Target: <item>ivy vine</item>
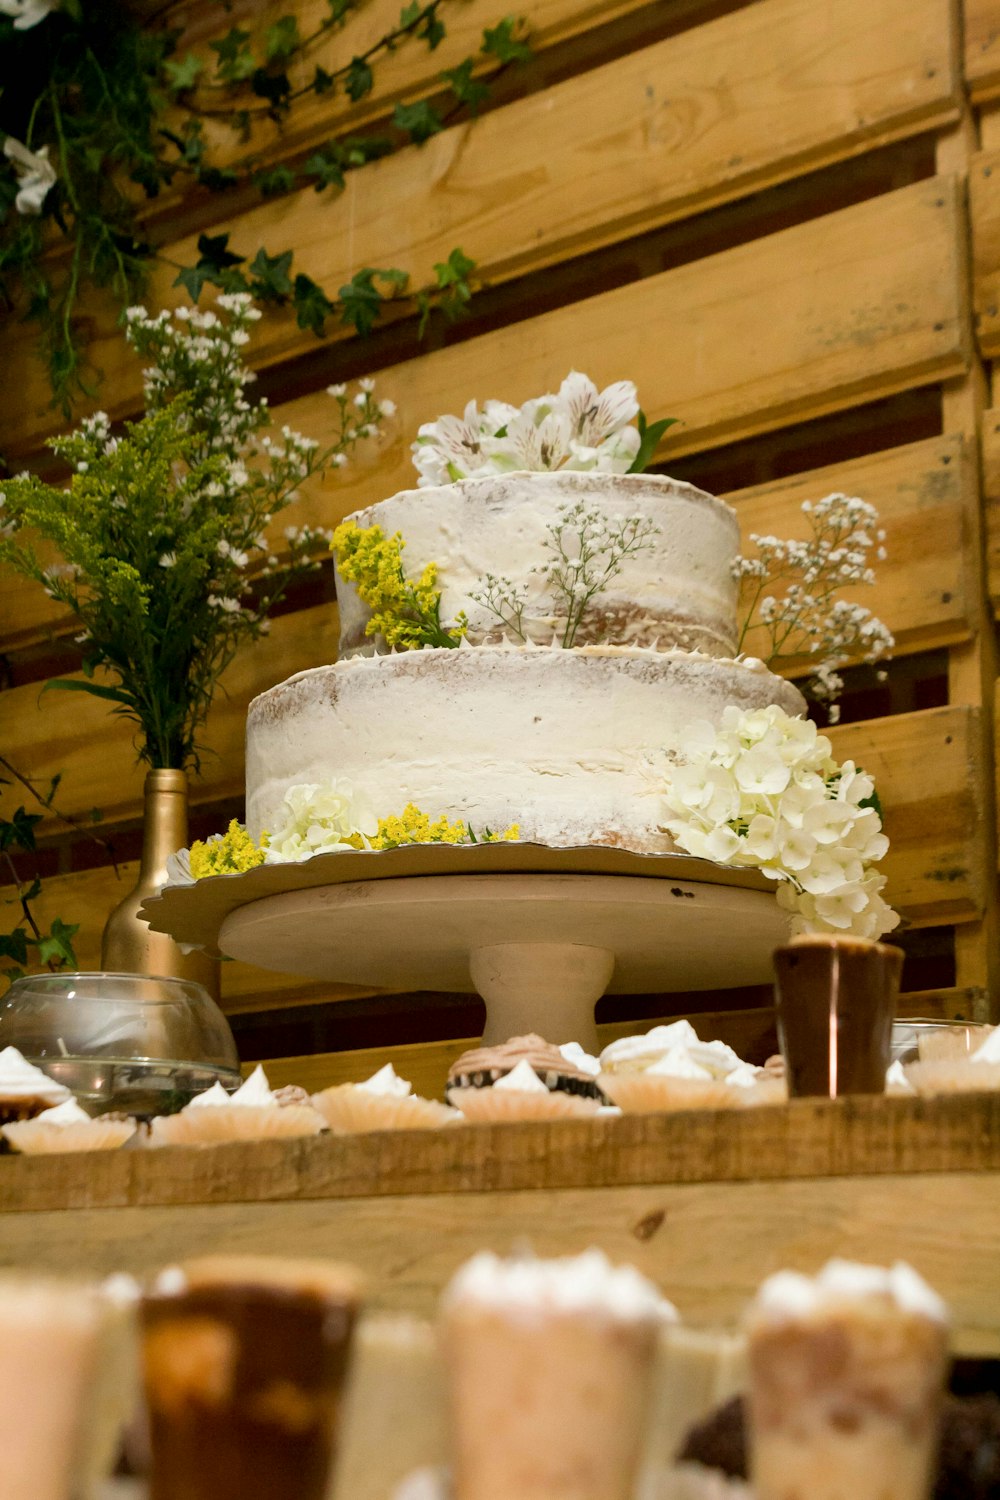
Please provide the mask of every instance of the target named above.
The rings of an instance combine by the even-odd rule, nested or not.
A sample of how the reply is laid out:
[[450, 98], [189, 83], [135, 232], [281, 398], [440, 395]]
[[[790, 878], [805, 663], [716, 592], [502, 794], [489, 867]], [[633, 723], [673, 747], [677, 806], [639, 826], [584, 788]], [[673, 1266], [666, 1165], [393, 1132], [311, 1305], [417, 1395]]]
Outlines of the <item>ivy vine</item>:
[[[458, 118], [479, 112], [498, 73], [532, 55], [522, 22], [509, 15], [484, 30], [478, 52], [438, 74], [435, 98], [398, 102], [381, 133], [331, 139], [300, 161], [267, 161], [260, 146], [231, 162], [217, 160], [207, 140], [206, 123], [221, 118], [244, 143], [258, 118], [282, 126], [303, 97], [341, 95], [355, 105], [373, 92], [380, 63], [403, 44], [437, 49], [447, 34], [448, 11], [461, 0], [407, 0], [394, 26], [361, 53], [349, 53], [350, 19], [368, 0], [331, 0], [316, 30], [302, 36], [295, 13], [282, 16], [256, 34], [237, 25], [209, 44], [211, 59], [178, 51], [179, 34], [164, 26], [144, 28], [132, 15], [125, 0], [4, 0], [0, 17], [0, 53], [5, 81], [0, 107], [5, 162], [0, 162], [0, 295], [9, 313], [37, 324], [55, 402], [68, 414], [77, 395], [94, 393], [80, 328], [81, 300], [92, 286], [108, 288], [123, 307], [142, 299], [152, 261], [160, 254], [144, 230], [144, 204], [185, 181], [217, 194], [251, 185], [263, 199], [308, 187], [333, 197], [345, 187], [346, 175], [409, 143], [421, 144]], [[451, 319], [462, 314], [473, 293], [475, 261], [457, 247], [436, 268], [433, 283], [412, 290], [405, 272], [393, 267], [364, 267], [333, 298], [296, 266], [293, 249], [231, 246], [227, 234], [202, 234], [194, 265], [176, 265], [176, 281], [196, 302], [205, 285], [246, 292], [292, 311], [299, 326], [322, 337], [332, 319], [364, 335], [372, 329], [387, 302], [407, 299], [423, 334], [433, 310]], [[308, 62], [317, 42], [343, 33], [344, 61], [330, 68]]]

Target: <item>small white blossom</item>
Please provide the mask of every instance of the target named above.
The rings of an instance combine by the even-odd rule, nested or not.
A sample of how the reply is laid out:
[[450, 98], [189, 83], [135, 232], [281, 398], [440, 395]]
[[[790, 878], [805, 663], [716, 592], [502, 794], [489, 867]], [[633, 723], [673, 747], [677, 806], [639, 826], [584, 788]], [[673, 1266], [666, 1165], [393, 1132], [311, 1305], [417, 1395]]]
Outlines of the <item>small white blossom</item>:
[[14, 30], [27, 30], [40, 23], [49, 13], [60, 8], [63, 0], [0, 0], [0, 13], [14, 18]]
[[11, 161], [18, 176], [19, 187], [15, 200], [15, 210], [23, 216], [37, 216], [41, 213], [46, 196], [57, 181], [57, 174], [49, 159], [49, 146], [43, 146], [35, 153], [10, 135], [4, 142], [4, 155]]
[[166, 569], [176, 566], [177, 560], [177, 556], [175, 552], [171, 551], [163, 554], [159, 557], [158, 562], [159, 567]]
[[776, 706], [744, 713], [732, 706], [725, 709], [718, 728], [700, 723], [686, 728], [684, 742], [668, 770], [662, 825], [681, 848], [696, 857], [757, 869], [777, 882], [778, 903], [794, 914], [794, 931], [848, 931], [864, 937], [877, 937], [897, 926], [898, 918], [881, 897], [886, 878], [873, 868], [889, 849], [872, 798], [875, 786], [850, 760], [838, 766], [829, 740], [803, 721], [788, 716]]

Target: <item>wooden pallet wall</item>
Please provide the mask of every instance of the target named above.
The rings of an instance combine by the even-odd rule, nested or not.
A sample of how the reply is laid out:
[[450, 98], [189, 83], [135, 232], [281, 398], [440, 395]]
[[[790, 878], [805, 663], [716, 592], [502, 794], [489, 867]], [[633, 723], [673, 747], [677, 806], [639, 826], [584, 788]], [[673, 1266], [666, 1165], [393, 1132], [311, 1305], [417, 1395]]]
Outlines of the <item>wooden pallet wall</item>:
[[[909, 1012], [996, 1017], [997, 846], [994, 781], [994, 618], [1000, 603], [1000, 420], [989, 387], [1000, 332], [1000, 0], [776, 0], [667, 6], [570, 0], [523, 0], [539, 57], [488, 113], [354, 173], [339, 200], [306, 190], [263, 203], [217, 198], [158, 206], [149, 230], [172, 260], [191, 260], [197, 232], [229, 233], [237, 250], [296, 246], [297, 262], [332, 294], [362, 264], [401, 265], [418, 286], [456, 243], [477, 260], [483, 285], [466, 323], [417, 345], [412, 323], [398, 317], [368, 343], [335, 331], [322, 345], [282, 313], [267, 316], [254, 349], [279, 419], [322, 440], [332, 428], [328, 382], [369, 371], [398, 414], [370, 460], [309, 488], [295, 518], [331, 524], [351, 510], [413, 483], [408, 444], [419, 423], [492, 394], [518, 403], [580, 368], [600, 382], [632, 377], [649, 417], [676, 416], [657, 466], [728, 494], [746, 532], [796, 533], [802, 500], [844, 489], [879, 506], [889, 549], [871, 604], [898, 638], [887, 689], [860, 674], [835, 746], [876, 773], [892, 842], [889, 895], [907, 920]], [[62, 772], [61, 807], [80, 817], [99, 806], [125, 848], [139, 815], [142, 779], [127, 730], [93, 699], [38, 694], [46, 671], [73, 669], [70, 625], [40, 593], [0, 576], [0, 639], [11, 685], [0, 693], [0, 745], [13, 762], [38, 777]], [[321, 596], [275, 621], [270, 636], [232, 666], [214, 706], [197, 804], [209, 819], [240, 799], [245, 706], [254, 692], [336, 653], [336, 604]], [[286, 138], [259, 142], [276, 160], [378, 119], [399, 97], [433, 96], [437, 74], [504, 12], [489, 0], [456, 5], [455, 57], [397, 53], [376, 97], [345, 115], [339, 101], [315, 101]], [[123, 884], [52, 819], [41, 830], [58, 852], [59, 871], [46, 881], [42, 908], [82, 922], [80, 960], [96, 965], [101, 922]], [[55, 422], [21, 327], [3, 331], [7, 391], [0, 413], [0, 448], [32, 463]], [[357, 1001], [358, 990], [309, 984], [234, 964], [224, 967], [226, 1006], [240, 1018], [286, 1014], [330, 996]], [[88, 326], [105, 380], [101, 402], [119, 417], [139, 409], [140, 385], [107, 308], [95, 302]], [[240, 0], [226, 17], [194, 4], [179, 12], [196, 47], [241, 16], [266, 12], [259, 0]], [[356, 24], [377, 30], [394, 6], [374, 0]], [[173, 302], [172, 271], [154, 277], [155, 299]]]

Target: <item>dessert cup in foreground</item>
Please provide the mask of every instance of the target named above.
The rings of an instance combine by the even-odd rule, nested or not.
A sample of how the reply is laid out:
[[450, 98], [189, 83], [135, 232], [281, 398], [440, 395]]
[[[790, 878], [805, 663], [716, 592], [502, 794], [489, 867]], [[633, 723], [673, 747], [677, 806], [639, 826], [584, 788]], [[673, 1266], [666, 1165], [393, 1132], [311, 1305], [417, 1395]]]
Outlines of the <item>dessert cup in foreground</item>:
[[87, 1398], [96, 1370], [103, 1311], [98, 1293], [81, 1286], [16, 1275], [0, 1276], [0, 1387], [5, 1395], [0, 1404], [0, 1495], [5, 1500], [72, 1500], [76, 1493], [78, 1459], [83, 1441]]
[[142, 1304], [144, 1378], [149, 1413], [152, 1459], [151, 1500], [325, 1500], [336, 1446], [341, 1399], [358, 1301], [358, 1281], [351, 1270], [329, 1263], [232, 1256], [197, 1260], [163, 1273]]
[[46, 1110], [72, 1100], [72, 1095], [69, 1089], [48, 1077], [43, 1071], [27, 1061], [15, 1047], [9, 1046], [0, 1050], [0, 1126], [30, 1120]]
[[312, 1106], [333, 1133], [346, 1134], [385, 1130], [416, 1130], [433, 1129], [458, 1122], [461, 1117], [456, 1111], [441, 1103], [414, 1095], [411, 1083], [397, 1076], [390, 1062], [365, 1082], [335, 1085], [312, 1096]]
[[118, 1150], [136, 1135], [136, 1120], [102, 1117], [93, 1119], [71, 1099], [27, 1120], [0, 1126], [0, 1135], [14, 1151], [24, 1154], [64, 1154], [76, 1152]]
[[613, 1268], [597, 1250], [567, 1261], [502, 1260], [484, 1251], [458, 1272], [444, 1296], [442, 1330], [452, 1441], [453, 1500], [631, 1500], [637, 1474], [657, 1341], [662, 1325], [677, 1316], [652, 1285], [630, 1268]]
[[757, 1500], [927, 1500], [933, 1480], [947, 1352], [947, 1321], [943, 1304], [911, 1268], [900, 1263], [889, 1270], [832, 1260], [815, 1280], [788, 1271], [765, 1281], [748, 1318], [749, 1398], [752, 1479]]
[[547, 1087], [535, 1070], [526, 1060], [522, 1060], [489, 1087], [448, 1087], [448, 1101], [459, 1110], [466, 1121], [478, 1123], [507, 1123], [594, 1117], [600, 1110], [598, 1099]]

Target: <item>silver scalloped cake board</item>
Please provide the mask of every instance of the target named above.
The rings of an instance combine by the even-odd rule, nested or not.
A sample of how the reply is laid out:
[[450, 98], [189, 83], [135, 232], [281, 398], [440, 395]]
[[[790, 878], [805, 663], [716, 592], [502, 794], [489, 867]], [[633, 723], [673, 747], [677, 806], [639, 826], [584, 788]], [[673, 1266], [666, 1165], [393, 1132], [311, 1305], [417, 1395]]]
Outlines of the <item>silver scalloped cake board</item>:
[[774, 884], [756, 871], [732, 869], [682, 855], [646, 855], [609, 847], [558, 848], [521, 842], [469, 846], [425, 845], [386, 851], [337, 851], [296, 863], [260, 867], [244, 874], [210, 877], [188, 886], [171, 886], [142, 904], [141, 913], [155, 931], [169, 932], [176, 940], [271, 969], [321, 979], [390, 989], [479, 991], [487, 1002], [487, 1042], [533, 1029], [553, 1039], [595, 1044], [593, 1005], [602, 994], [726, 988], [765, 982], [771, 977], [771, 953], [788, 936], [788, 917], [775, 902]]

